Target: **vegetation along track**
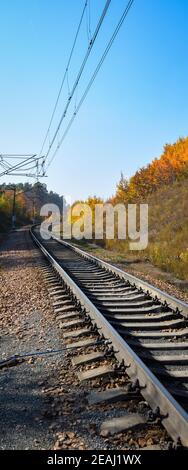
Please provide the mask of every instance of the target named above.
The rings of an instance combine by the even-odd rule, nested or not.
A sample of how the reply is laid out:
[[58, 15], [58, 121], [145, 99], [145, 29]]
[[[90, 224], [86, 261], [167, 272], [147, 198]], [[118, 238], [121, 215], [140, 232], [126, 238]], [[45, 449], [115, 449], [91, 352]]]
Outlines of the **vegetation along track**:
[[[188, 404], [188, 328], [187, 324], [188, 310], [188, 305], [178, 300], [140, 280], [88, 254], [66, 242], [58, 240], [54, 237], [46, 241], [41, 238], [38, 227], [32, 227], [31, 232], [32, 237], [55, 270], [58, 276], [68, 287], [72, 299], [76, 299], [78, 311], [81, 306], [90, 320], [90, 324], [97, 329], [101, 337], [109, 341], [112, 349], [119, 363], [123, 367], [133, 383], [138, 385], [141, 393], [149, 404], [155, 415], [161, 419], [164, 426], [175, 442], [180, 442], [183, 446], [188, 447], [188, 416], [187, 412]], [[69, 325], [78, 328], [81, 324], [81, 320], [72, 321], [70, 312]], [[97, 354], [95, 353], [92, 360], [97, 359]], [[84, 335], [84, 327], [79, 333]]]

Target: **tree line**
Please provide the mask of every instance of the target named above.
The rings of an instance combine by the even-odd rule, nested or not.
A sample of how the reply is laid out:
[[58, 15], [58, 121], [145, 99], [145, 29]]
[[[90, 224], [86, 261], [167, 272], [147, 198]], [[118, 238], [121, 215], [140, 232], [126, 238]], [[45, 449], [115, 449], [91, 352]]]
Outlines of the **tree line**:
[[[60, 209], [62, 208], [62, 197], [57, 193], [52, 191], [48, 191], [46, 185], [39, 182], [33, 184], [25, 182], [27, 183], [10, 184], [4, 183], [0, 184], [0, 228], [1, 230], [5, 229], [11, 225], [12, 216], [14, 210], [16, 217], [17, 225], [30, 222], [34, 219], [38, 219], [40, 214], [40, 209], [44, 204], [49, 203], [57, 204]], [[14, 195], [15, 197], [15, 205], [14, 202]]]

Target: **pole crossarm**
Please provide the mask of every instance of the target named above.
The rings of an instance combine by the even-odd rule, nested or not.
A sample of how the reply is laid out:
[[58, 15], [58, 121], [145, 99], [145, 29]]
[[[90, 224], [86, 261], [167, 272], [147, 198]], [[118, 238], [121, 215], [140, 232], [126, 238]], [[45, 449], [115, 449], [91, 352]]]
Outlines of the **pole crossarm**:
[[[39, 160], [43, 159], [43, 156], [39, 157], [35, 154], [0, 154], [0, 177], [7, 175], [14, 176], [21, 176], [37, 178], [45, 176], [39, 170]], [[30, 170], [34, 170], [31, 174]]]

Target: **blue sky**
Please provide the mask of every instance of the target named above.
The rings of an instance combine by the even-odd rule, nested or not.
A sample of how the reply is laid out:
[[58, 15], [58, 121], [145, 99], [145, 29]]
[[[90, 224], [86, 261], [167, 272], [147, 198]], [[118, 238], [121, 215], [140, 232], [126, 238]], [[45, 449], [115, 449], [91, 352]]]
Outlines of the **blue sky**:
[[[136, 0], [91, 90], [64, 143], [49, 170], [48, 177], [44, 181], [49, 188], [62, 194], [71, 195], [73, 200], [95, 194], [106, 198], [114, 193], [121, 171], [126, 175], [130, 176], [139, 168], [161, 154], [163, 146], [166, 142], [174, 142], [177, 138], [188, 134], [188, 0]], [[83, 5], [85, 0], [0, 0], [0, 25], [1, 63], [0, 86], [0, 153], [39, 153], [59, 88]], [[90, 58], [77, 94], [78, 100], [104, 49], [126, 4], [126, 0], [113, 0]], [[85, 18], [69, 74], [70, 87], [88, 46], [86, 17]], [[91, 30], [92, 34], [104, 4], [105, 0], [90, 0], [91, 10]], [[68, 95], [68, 88], [66, 83], [51, 132], [52, 136]], [[3, 181], [14, 181], [9, 177]]]

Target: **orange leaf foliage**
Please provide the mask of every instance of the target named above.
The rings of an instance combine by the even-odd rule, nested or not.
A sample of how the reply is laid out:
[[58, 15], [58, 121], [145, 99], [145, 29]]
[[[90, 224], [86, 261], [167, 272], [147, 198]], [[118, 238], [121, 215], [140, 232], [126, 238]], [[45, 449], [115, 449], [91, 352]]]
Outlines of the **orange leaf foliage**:
[[144, 199], [159, 187], [168, 184], [170, 184], [179, 179], [188, 177], [188, 137], [183, 139], [179, 139], [176, 143], [164, 145], [164, 151], [159, 159], [155, 159], [145, 167], [140, 168], [130, 179], [128, 183], [122, 176], [117, 188], [116, 194], [112, 201], [115, 203], [121, 200], [128, 202]]

